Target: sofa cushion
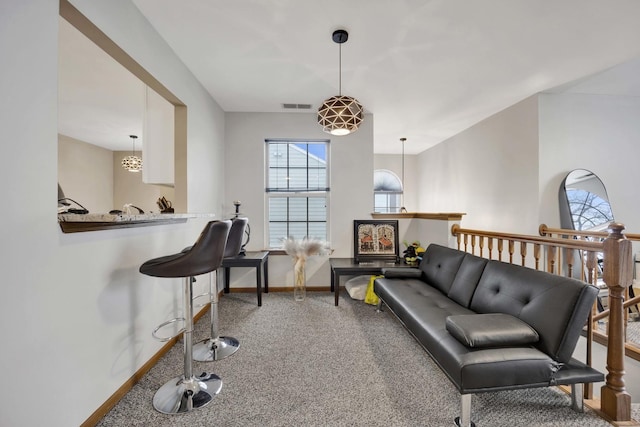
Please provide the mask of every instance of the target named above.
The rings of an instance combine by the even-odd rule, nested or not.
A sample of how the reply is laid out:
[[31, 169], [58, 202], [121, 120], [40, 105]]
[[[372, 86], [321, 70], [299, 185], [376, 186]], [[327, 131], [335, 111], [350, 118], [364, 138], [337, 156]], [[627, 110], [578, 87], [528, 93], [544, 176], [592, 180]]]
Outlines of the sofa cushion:
[[374, 283], [374, 291], [403, 323], [423, 347], [436, 351], [441, 347], [441, 341], [450, 335], [446, 330], [445, 323], [447, 316], [461, 314], [474, 314], [470, 310], [461, 306], [453, 301], [436, 289], [417, 279], [397, 279], [377, 278]]
[[436, 244], [430, 244], [423, 255], [423, 259], [419, 267], [424, 272], [423, 277], [426, 282], [446, 295], [449, 291], [454, 280], [457, 272], [466, 254], [463, 252]]
[[481, 348], [523, 345], [533, 343], [538, 341], [539, 337], [536, 331], [524, 322], [513, 316], [501, 313], [489, 313], [487, 314], [455, 315], [446, 317], [446, 329], [450, 333], [459, 341], [466, 346], [472, 348]]
[[486, 265], [489, 260], [469, 254], [466, 254], [462, 261], [461, 265], [449, 290], [448, 295], [452, 300], [465, 307], [469, 307], [471, 301], [477, 285]]

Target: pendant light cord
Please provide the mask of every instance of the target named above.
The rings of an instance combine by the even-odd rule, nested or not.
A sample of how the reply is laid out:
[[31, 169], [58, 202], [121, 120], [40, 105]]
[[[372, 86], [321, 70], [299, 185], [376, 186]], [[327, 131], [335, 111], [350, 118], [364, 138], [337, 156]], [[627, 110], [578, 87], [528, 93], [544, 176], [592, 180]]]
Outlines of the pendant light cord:
[[400, 140], [402, 144], [402, 160], [401, 164], [402, 172], [402, 184], [401, 205], [400, 212], [405, 212], [407, 211], [404, 203], [405, 199], [405, 164], [405, 144], [406, 138], [400, 138]]
[[137, 136], [131, 135], [130, 136], [131, 140], [132, 138], [132, 156], [135, 156], [135, 141], [137, 138]]
[[405, 175], [405, 160], [404, 145], [405, 141], [403, 138], [402, 143], [402, 175], [403, 191], [404, 193]]
[[342, 68], [341, 61], [342, 63], [341, 58], [342, 57], [341, 52], [342, 43], [339, 43], [339, 93], [340, 97], [342, 95], [341, 90], [341, 66]]

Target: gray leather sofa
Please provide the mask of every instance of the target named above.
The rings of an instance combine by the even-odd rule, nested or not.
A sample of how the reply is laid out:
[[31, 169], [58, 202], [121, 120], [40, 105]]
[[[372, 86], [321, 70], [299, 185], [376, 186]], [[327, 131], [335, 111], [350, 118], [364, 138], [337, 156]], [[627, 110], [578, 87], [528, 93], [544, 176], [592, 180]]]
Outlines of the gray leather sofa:
[[384, 278], [376, 279], [373, 290], [380, 298], [379, 309], [384, 302], [445, 373], [461, 394], [461, 415], [454, 420], [461, 426], [471, 426], [471, 394], [495, 391], [561, 385], [572, 385], [572, 408], [583, 411], [583, 384], [605, 380], [603, 374], [571, 357], [597, 295], [597, 288], [580, 281], [493, 260], [489, 260], [443, 246], [432, 244], [427, 248], [418, 269], [392, 268], [384, 270]]

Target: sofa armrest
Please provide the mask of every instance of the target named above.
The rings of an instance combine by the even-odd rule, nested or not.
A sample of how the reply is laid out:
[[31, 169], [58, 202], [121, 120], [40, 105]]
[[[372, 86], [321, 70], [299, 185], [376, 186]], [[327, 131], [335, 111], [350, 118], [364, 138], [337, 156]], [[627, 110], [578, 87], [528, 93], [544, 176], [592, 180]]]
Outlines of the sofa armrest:
[[415, 268], [386, 268], [381, 270], [385, 278], [390, 279], [420, 279], [422, 276], [422, 270]]

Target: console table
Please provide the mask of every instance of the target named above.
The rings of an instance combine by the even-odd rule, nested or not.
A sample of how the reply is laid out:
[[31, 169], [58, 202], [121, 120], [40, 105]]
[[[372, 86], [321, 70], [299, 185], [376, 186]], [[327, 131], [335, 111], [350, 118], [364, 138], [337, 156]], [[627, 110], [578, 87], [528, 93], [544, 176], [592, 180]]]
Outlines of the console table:
[[411, 268], [415, 268], [415, 266], [411, 266], [403, 263], [395, 263], [391, 261], [363, 261], [358, 263], [352, 258], [330, 258], [331, 278], [331, 292], [334, 292], [335, 300], [335, 306], [338, 306], [339, 300], [340, 280], [340, 276], [345, 275], [376, 275], [381, 274], [383, 268], [388, 268], [402, 267]]
[[264, 287], [265, 293], [268, 293], [268, 258], [269, 252], [265, 251], [261, 251], [257, 252], [246, 252], [246, 255], [241, 255], [233, 257], [224, 258], [222, 262], [222, 266], [224, 269], [224, 278], [225, 282], [224, 293], [230, 293], [230, 267], [248, 267], [256, 269], [256, 282], [258, 306], [262, 306], [262, 272], [264, 276]]

